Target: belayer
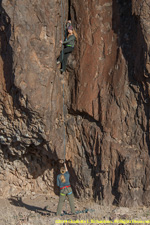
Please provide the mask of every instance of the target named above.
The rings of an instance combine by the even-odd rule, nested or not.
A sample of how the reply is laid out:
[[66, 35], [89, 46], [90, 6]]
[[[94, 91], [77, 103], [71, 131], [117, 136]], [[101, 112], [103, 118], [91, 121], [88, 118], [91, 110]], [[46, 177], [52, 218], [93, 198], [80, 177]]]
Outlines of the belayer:
[[75, 41], [77, 41], [77, 34], [71, 25], [67, 28], [68, 32], [68, 35], [66, 40], [64, 41], [61, 40], [60, 43], [64, 45], [64, 49], [61, 51], [60, 55], [57, 60], [57, 64], [61, 63], [61, 72], [62, 74], [65, 70], [66, 72], [66, 66], [68, 57], [71, 52], [72, 54], [73, 49], [74, 51]]
[[75, 213], [74, 198], [73, 196], [72, 189], [70, 185], [70, 180], [69, 182], [70, 175], [68, 171], [65, 163], [64, 162], [64, 167], [61, 167], [60, 172], [60, 173], [57, 177], [57, 186], [59, 186], [60, 190], [60, 194], [59, 201], [57, 209], [57, 213], [55, 214], [60, 215], [61, 213], [61, 209], [62, 211], [63, 204], [65, 200], [67, 194], [69, 200], [71, 211], [74, 215]]

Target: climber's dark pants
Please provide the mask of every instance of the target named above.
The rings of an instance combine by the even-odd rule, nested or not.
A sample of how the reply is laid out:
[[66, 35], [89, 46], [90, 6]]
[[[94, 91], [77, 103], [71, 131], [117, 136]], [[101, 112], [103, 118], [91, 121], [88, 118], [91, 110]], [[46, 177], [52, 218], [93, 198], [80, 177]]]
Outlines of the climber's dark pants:
[[60, 55], [57, 60], [58, 61], [62, 62], [61, 63], [61, 67], [64, 72], [66, 69], [67, 60], [70, 53], [72, 53], [72, 52], [74, 48], [72, 47], [67, 47], [63, 49], [63, 54], [62, 51], [61, 51]]
[[59, 204], [58, 202], [57, 213], [55, 214], [60, 215], [61, 213], [61, 209], [62, 211], [63, 204], [65, 200], [67, 194], [69, 200], [71, 211], [74, 215], [75, 211], [74, 200], [74, 197], [72, 192], [72, 188], [70, 187], [68, 188], [63, 189], [60, 191]]

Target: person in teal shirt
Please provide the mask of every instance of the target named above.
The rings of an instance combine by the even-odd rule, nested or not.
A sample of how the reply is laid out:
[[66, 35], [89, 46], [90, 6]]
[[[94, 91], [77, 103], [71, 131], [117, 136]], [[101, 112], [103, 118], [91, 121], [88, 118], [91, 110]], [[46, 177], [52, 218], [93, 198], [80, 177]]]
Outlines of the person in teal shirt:
[[74, 215], [75, 214], [74, 197], [72, 191], [72, 190], [69, 179], [70, 177], [70, 175], [68, 171], [65, 162], [64, 164], [64, 168], [63, 166], [60, 170], [60, 174], [57, 177], [57, 185], [60, 189], [60, 194], [59, 201], [57, 209], [57, 211], [56, 215], [61, 215], [61, 212], [65, 199], [67, 195], [69, 200], [71, 211]]

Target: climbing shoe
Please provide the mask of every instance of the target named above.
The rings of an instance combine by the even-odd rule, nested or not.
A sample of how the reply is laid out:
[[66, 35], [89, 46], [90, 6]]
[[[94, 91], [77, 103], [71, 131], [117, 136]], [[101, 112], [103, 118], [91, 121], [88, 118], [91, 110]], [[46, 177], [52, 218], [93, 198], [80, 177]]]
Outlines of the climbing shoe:
[[63, 74], [64, 70], [62, 69], [60, 69], [61, 74]]

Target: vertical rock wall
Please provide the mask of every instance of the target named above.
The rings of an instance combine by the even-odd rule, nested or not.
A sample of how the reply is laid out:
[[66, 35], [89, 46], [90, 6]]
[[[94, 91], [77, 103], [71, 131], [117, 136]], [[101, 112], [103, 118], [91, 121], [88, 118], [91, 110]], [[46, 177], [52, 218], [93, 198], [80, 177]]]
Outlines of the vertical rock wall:
[[[78, 40], [74, 52], [70, 57], [68, 67], [64, 77], [65, 97], [66, 155], [75, 195], [104, 202], [130, 206], [134, 204], [141, 205], [149, 205], [150, 201], [149, 158], [150, 151], [149, 146], [149, 63], [149, 16], [148, 12], [149, 6], [146, 0], [142, 4], [138, 1], [104, 0], [72, 0], [63, 2], [63, 20], [71, 17], [72, 22], [78, 33]], [[1, 118], [0, 123], [1, 163], [1, 195], [6, 196], [34, 192], [56, 192], [56, 176], [59, 165], [59, 159], [63, 159], [64, 155], [63, 142], [63, 109], [62, 88], [63, 81], [55, 62], [61, 48], [59, 41], [61, 37], [61, 1], [15, 1], [3, 0], [0, 8], [1, 12], [0, 36], [1, 40], [0, 79]]]
[[[84, 188], [84, 192], [87, 197], [93, 197], [97, 200], [104, 200], [105, 202], [129, 206], [146, 204], [149, 205], [150, 197], [150, 191], [149, 168], [150, 163], [149, 156], [150, 152], [149, 147], [149, 86], [148, 82], [149, 76], [148, 68], [149, 62], [149, 44], [148, 40], [149, 26], [149, 16], [148, 14], [149, 6], [145, 0], [142, 6], [140, 2], [109, 1], [99, 1], [84, 1], [82, 5], [80, 1], [71, 1], [72, 17], [77, 25], [79, 37], [76, 54], [78, 61], [75, 71], [75, 82], [72, 91], [72, 99], [70, 113], [77, 115], [77, 119], [74, 123], [76, 127], [73, 142], [73, 146], [77, 145], [78, 153], [84, 156], [85, 160], [79, 162], [81, 170], [77, 168], [81, 177], [80, 181]], [[79, 160], [74, 158], [75, 166]]]

